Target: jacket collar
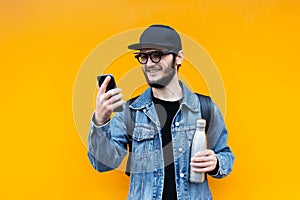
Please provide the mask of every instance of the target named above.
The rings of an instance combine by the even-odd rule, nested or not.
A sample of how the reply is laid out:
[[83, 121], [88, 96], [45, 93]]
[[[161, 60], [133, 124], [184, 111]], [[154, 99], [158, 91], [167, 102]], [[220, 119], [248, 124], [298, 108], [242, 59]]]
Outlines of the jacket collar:
[[[180, 81], [178, 82], [183, 90], [183, 100], [182, 98], [181, 106], [183, 105], [190, 109], [190, 110], [194, 112], [198, 112], [199, 110], [198, 106], [199, 104], [197, 96], [193, 93]], [[133, 109], [138, 110], [146, 108], [149, 108], [153, 103], [152, 98], [152, 94], [151, 87], [148, 87], [145, 92], [144, 92], [129, 106]]]

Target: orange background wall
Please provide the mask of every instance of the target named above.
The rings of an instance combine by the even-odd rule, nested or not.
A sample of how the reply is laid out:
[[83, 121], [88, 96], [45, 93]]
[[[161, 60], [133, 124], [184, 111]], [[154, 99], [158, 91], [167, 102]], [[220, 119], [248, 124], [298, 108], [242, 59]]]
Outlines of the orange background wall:
[[[128, 178], [120, 171], [99, 174], [91, 167], [86, 156], [87, 150], [79, 136], [74, 121], [72, 111], [72, 98], [75, 79], [83, 61], [96, 46], [110, 37], [124, 31], [147, 26], [154, 23], [164, 23], [189, 36], [204, 47], [216, 64], [223, 80], [226, 93], [226, 121], [229, 132], [229, 142], [236, 157], [233, 174], [224, 179], [218, 180], [210, 179], [214, 199], [231, 200], [299, 199], [299, 138], [299, 92], [300, 0], [237, 0], [193, 1], [165, 0], [142, 1], [132, 0], [98, 1], [93, 0], [77, 1], [56, 1], [13, 0], [0, 2], [0, 43], [1, 47], [0, 100], [1, 127], [0, 156], [1, 160], [0, 171], [0, 199], [125, 199], [127, 194]], [[126, 61], [122, 61], [124, 67], [129, 67]]]

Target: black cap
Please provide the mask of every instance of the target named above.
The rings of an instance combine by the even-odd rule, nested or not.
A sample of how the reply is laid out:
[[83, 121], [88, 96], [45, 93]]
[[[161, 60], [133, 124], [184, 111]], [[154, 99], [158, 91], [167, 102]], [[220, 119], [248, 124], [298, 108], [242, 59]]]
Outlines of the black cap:
[[180, 50], [182, 50], [181, 40], [179, 34], [172, 28], [168, 26], [162, 25], [152, 25], [146, 29], [142, 34], [140, 38], [140, 42], [135, 44], [129, 45], [128, 47], [129, 49], [138, 50], [148, 48], [152, 48], [165, 49], [177, 54]]

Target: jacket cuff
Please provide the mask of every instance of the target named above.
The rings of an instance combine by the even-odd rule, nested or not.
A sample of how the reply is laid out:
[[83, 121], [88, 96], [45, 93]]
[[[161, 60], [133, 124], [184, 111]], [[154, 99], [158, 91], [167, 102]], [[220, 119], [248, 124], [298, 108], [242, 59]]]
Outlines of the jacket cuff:
[[110, 120], [108, 120], [105, 124], [101, 125], [97, 125], [95, 118], [95, 112], [92, 117], [91, 122], [92, 126], [96, 131], [98, 133], [103, 132], [101, 133], [106, 132], [109, 130], [109, 126]]

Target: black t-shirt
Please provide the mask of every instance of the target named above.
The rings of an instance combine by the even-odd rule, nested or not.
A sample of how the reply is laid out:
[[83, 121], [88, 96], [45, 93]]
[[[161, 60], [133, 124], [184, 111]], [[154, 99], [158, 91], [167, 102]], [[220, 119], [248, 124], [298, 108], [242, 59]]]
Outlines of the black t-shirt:
[[180, 101], [170, 102], [171, 101], [166, 101], [153, 97], [153, 101], [155, 105], [156, 111], [157, 111], [161, 126], [162, 138], [162, 142], [164, 162], [164, 168], [165, 174], [164, 181], [163, 196], [162, 200], [177, 200], [176, 184], [175, 179], [174, 159], [173, 150], [171, 130], [172, 121], [175, 115], [178, 110], [180, 105]]

